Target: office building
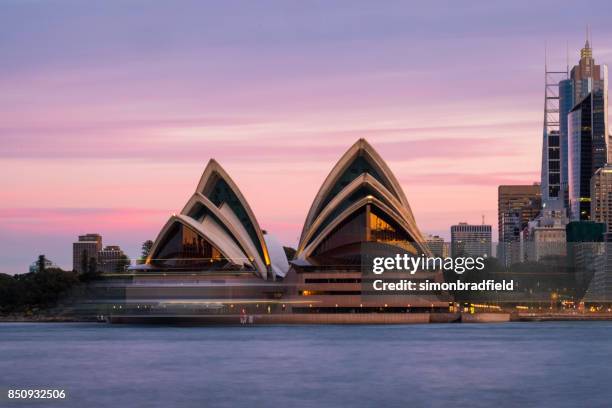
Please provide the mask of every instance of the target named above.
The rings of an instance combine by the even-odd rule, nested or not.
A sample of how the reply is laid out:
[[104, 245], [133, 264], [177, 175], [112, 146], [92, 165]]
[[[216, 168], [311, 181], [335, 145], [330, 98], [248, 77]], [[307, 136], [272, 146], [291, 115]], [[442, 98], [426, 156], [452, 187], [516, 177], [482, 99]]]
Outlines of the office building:
[[[609, 161], [608, 110], [608, 73], [606, 65], [597, 65], [594, 60], [588, 31], [585, 46], [581, 49], [579, 62], [571, 70], [569, 83], [560, 83], [560, 93], [563, 97], [560, 104], [562, 125], [568, 124], [561, 130], [567, 132], [561, 135], [567, 140], [567, 185], [569, 212], [571, 220], [575, 221], [591, 219], [591, 203], [590, 180], [596, 170]], [[567, 117], [563, 117], [566, 108], [570, 104], [574, 107], [567, 113]]]
[[[601, 139], [601, 144], [596, 140], [595, 144], [606, 146], [605, 151], [596, 151], [595, 156], [604, 155], [603, 160], [596, 159], [597, 162], [609, 162], [607, 154], [608, 136], [607, 102], [608, 96], [608, 74], [606, 65], [597, 65], [593, 57], [593, 50], [591, 46], [590, 33], [587, 32], [587, 36], [584, 47], [580, 50], [580, 59], [570, 72], [569, 67], [564, 71], [550, 71], [546, 68], [546, 83], [544, 127], [544, 141], [542, 155], [542, 188], [544, 211], [549, 212], [558, 212], [561, 207], [556, 197], [562, 198], [563, 208], [570, 210], [571, 205], [569, 195], [571, 181], [569, 152], [571, 148], [569, 116], [573, 109], [591, 93], [600, 93], [594, 98], [602, 101], [594, 108], [592, 121], [596, 128], [593, 133], [596, 139]], [[556, 89], [553, 85], [558, 76], [563, 76]], [[574, 210], [578, 210], [579, 205], [574, 203]], [[560, 183], [557, 185], [557, 176], [560, 176]], [[557, 188], [561, 189], [557, 195]], [[575, 214], [572, 219], [577, 220]]]
[[567, 242], [570, 243], [582, 243], [603, 242], [605, 230], [605, 224], [591, 221], [573, 221], [566, 224]]
[[563, 200], [563, 193], [561, 190], [561, 159], [560, 134], [558, 129], [549, 130], [545, 134], [545, 145], [543, 148], [543, 159], [541, 181], [541, 193], [546, 207], [560, 211], [564, 205]]
[[499, 241], [497, 251], [497, 257], [501, 263], [507, 266], [520, 261], [520, 244], [521, 222], [520, 213], [515, 211], [508, 211], [503, 213], [499, 227], [504, 233], [503, 240]]
[[568, 220], [564, 215], [556, 216], [545, 215], [538, 217], [534, 220], [529, 222], [527, 226], [521, 232], [520, 261], [539, 261], [546, 257], [555, 256], [565, 256], [567, 252], [566, 227]]
[[[518, 241], [520, 231], [526, 226], [528, 222], [536, 218], [540, 211], [542, 202], [540, 185], [536, 184], [530, 185], [500, 185], [498, 188], [498, 202], [499, 242], [509, 242]], [[503, 228], [503, 217], [508, 214], [514, 214], [518, 219], [518, 231], [512, 228]]]
[[591, 218], [593, 221], [606, 224], [606, 230], [611, 233], [612, 219], [612, 165], [605, 165], [605, 166], [597, 170], [591, 179]]
[[433, 256], [441, 257], [444, 258], [449, 256], [449, 245], [445, 242], [443, 238], [437, 235], [431, 235], [429, 234], [425, 236], [425, 241], [431, 252]]
[[576, 286], [585, 292], [591, 283], [597, 270], [603, 267], [605, 254], [605, 245], [603, 242], [606, 228], [605, 224], [592, 221], [572, 221], [567, 224], [566, 229], [568, 248], [568, 260], [570, 265], [573, 265], [575, 278]]
[[606, 65], [596, 65], [593, 56], [593, 50], [591, 47], [589, 38], [587, 38], [584, 46], [580, 52], [580, 61], [571, 69], [570, 78], [572, 85], [573, 101], [574, 105], [583, 99], [590, 93], [594, 91], [600, 91], [604, 92], [607, 100], [608, 74]]
[[111, 245], [112, 246], [107, 246], [98, 252], [98, 270], [104, 273], [123, 272], [128, 265], [129, 261], [124, 253], [119, 246]]
[[506, 266], [520, 261], [520, 235], [522, 230], [527, 226], [528, 222], [533, 220], [539, 215], [542, 203], [541, 198], [541, 188], [537, 183], [532, 185], [502, 185], [498, 187], [498, 230], [499, 236], [498, 240], [499, 244], [498, 257]]
[[456, 257], [462, 256], [481, 257], [488, 257], [492, 255], [492, 227], [489, 225], [471, 225], [464, 222], [451, 226], [451, 256]]
[[564, 213], [569, 208], [568, 187], [568, 123], [567, 118], [569, 113], [574, 106], [574, 96], [573, 92], [574, 88], [574, 83], [570, 78], [559, 81], [558, 90], [559, 127], [560, 149], [560, 184], [561, 190], [560, 194], [563, 199], [563, 207]]
[[603, 91], [594, 91], [590, 93], [573, 108], [568, 117], [568, 185], [570, 209], [570, 218], [574, 221], [585, 221], [591, 219], [591, 179], [597, 170], [605, 165], [607, 157], [606, 126], [603, 114], [606, 103]]
[[87, 267], [84, 268], [85, 265], [89, 265], [91, 258], [94, 258], [97, 265], [98, 260], [98, 253], [102, 248], [102, 239], [101, 235], [93, 233], [94, 234], [87, 234], [78, 236], [78, 241], [73, 243], [73, 270], [79, 273], [83, 273], [87, 272]]
[[597, 266], [585, 297], [584, 302], [592, 305], [599, 306], [601, 305], [608, 306], [612, 305], [612, 233], [604, 233], [604, 251], [602, 257], [602, 262], [598, 262]]

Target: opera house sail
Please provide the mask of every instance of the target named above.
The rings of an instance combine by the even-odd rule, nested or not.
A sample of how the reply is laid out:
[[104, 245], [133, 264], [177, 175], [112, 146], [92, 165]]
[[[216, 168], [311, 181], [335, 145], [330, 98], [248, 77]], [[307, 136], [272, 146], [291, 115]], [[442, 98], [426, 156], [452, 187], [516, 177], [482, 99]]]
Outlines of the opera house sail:
[[332, 170], [321, 187], [312, 204], [304, 225], [297, 252], [297, 258], [304, 264], [327, 266], [356, 265], [360, 263], [361, 248], [362, 242], [376, 242], [396, 246], [414, 255], [429, 254], [429, 250], [418, 228], [406, 197], [398, 181], [382, 158], [365, 139], [360, 139], [346, 152]]
[[271, 262], [268, 246], [263, 232], [246, 200], [236, 185], [225, 171], [214, 159], [208, 163], [195, 191], [179, 215], [173, 215], [162, 229], [155, 241], [145, 265], [151, 269], [176, 270], [224, 270], [251, 271], [263, 279], [273, 279], [277, 276], [284, 277], [288, 269], [286, 258]]
[[[360, 139], [345, 153], [333, 168], [323, 183], [312, 204], [304, 224], [290, 277], [295, 287], [293, 294], [298, 299], [305, 300], [307, 304], [296, 304], [291, 307], [294, 313], [340, 314], [361, 315], [363, 320], [389, 322], [394, 318], [407, 323], [411, 312], [447, 311], [449, 305], [447, 296], [436, 293], [368, 296], [363, 284], [365, 277], [361, 268], [365, 253], [373, 244], [379, 251], [381, 246], [387, 254], [407, 253], [412, 256], [432, 256], [418, 227], [403, 190], [398, 181], [382, 158], [366, 140]], [[440, 279], [441, 275], [416, 273], [412, 278], [416, 281], [423, 279]], [[381, 314], [389, 315], [385, 318], [364, 315]]]

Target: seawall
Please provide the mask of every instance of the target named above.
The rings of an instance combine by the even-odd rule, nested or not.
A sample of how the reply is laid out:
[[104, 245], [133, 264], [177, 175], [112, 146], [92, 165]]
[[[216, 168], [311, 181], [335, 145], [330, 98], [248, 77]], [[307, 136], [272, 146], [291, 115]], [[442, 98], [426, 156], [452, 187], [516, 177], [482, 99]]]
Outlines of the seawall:
[[480, 313], [476, 314], [458, 313], [341, 313], [327, 314], [323, 313], [301, 314], [294, 314], [224, 315], [177, 315], [173, 316], [163, 315], [114, 315], [109, 318], [110, 323], [163, 324], [225, 325], [255, 325], [318, 324], [417, 324], [440, 323], [457, 323], [461, 322], [470, 323], [505, 322], [510, 321], [510, 313]]

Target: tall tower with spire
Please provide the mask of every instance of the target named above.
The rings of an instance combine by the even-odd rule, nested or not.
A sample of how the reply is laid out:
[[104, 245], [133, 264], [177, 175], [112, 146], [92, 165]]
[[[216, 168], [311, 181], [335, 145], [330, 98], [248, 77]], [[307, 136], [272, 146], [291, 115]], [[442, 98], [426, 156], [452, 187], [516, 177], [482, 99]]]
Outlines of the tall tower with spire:
[[572, 68], [570, 78], [574, 84], [574, 96], [573, 105], [577, 104], [592, 91], [601, 90], [607, 92], [607, 67], [604, 65], [596, 65], [593, 56], [592, 41], [590, 31], [587, 25], [587, 32], [584, 46], [580, 52], [580, 59], [577, 65]]
[[[550, 70], [545, 56], [545, 90], [542, 155], [541, 183], [543, 216], [555, 218], [567, 214], [567, 210], [572, 207], [570, 194], [572, 178], [576, 179], [591, 177], [585, 173], [579, 176], [575, 173], [580, 171], [580, 167], [596, 167], [612, 161], [609, 157], [608, 113], [607, 83], [608, 77], [606, 65], [597, 65], [594, 59], [590, 29], [587, 25], [584, 47], [581, 49], [579, 62], [569, 70], [569, 59], [565, 70]], [[584, 123], [586, 128], [592, 127], [591, 142], [579, 137], [571, 144], [569, 115], [577, 105], [585, 106], [584, 99], [588, 97], [594, 102], [588, 118]], [[577, 164], [578, 153], [585, 154], [582, 150], [588, 145], [591, 151], [588, 155], [593, 164]], [[585, 191], [577, 196], [576, 187], [574, 182], [574, 200], [583, 200], [582, 207], [587, 206]], [[571, 150], [575, 162], [572, 167]]]
[[580, 50], [580, 61], [571, 69], [569, 83], [571, 90], [565, 98], [560, 98], [560, 105], [573, 107], [567, 112], [563, 111], [560, 115], [560, 120], [566, 124], [561, 131], [561, 136], [567, 151], [566, 156], [567, 170], [561, 183], [567, 186], [570, 215], [571, 220], [589, 220], [591, 203], [590, 180], [597, 170], [610, 161], [610, 139], [608, 129], [608, 74], [606, 65], [596, 65], [594, 58], [590, 30], [587, 26], [587, 32], [584, 47]]

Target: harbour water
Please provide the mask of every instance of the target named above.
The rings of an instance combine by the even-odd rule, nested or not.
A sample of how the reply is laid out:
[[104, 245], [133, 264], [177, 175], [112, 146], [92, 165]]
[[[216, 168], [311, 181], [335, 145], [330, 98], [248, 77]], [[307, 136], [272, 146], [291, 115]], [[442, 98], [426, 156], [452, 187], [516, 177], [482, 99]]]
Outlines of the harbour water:
[[[92, 324], [0, 323], [0, 406], [31, 407], [396, 407], [460, 406], [481, 407], [531, 406], [577, 407], [612, 407], [612, 322], [546, 322], [538, 323], [408, 325], [404, 326], [281, 326], [251, 327], [177, 327]], [[7, 399], [7, 389], [64, 389], [66, 400], [19, 401]]]

